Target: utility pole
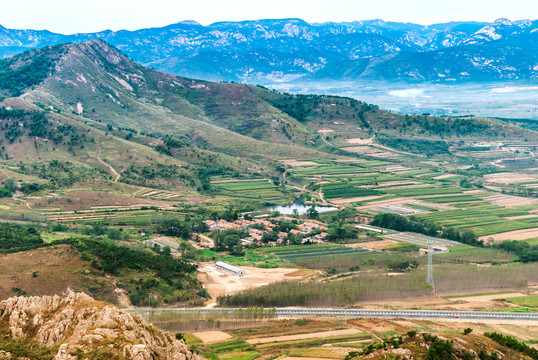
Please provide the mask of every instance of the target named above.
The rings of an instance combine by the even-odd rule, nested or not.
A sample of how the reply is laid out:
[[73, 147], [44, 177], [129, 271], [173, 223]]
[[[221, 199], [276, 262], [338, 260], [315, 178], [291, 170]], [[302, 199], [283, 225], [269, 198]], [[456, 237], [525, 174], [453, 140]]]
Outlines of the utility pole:
[[427, 277], [426, 281], [430, 284], [432, 288], [432, 291], [435, 295], [435, 290], [433, 274], [432, 260], [433, 250], [432, 242], [428, 240], [428, 262]]

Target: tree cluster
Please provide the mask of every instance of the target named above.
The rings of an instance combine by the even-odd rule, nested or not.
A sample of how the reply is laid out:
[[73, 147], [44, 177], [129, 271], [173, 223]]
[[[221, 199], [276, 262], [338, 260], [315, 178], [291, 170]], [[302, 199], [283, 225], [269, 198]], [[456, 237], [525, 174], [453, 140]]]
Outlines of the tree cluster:
[[32, 227], [23, 226], [16, 224], [5, 223], [0, 225], [0, 250], [4, 250], [21, 249], [38, 246], [44, 244], [44, 242], [36, 229]]
[[430, 236], [439, 236], [443, 238], [463, 243], [474, 246], [483, 246], [483, 242], [470, 230], [462, 230], [450, 227], [443, 227], [432, 222], [412, 216], [408, 218], [397, 214], [386, 213], [376, 215], [370, 224], [376, 226], [390, 229], [398, 231], [404, 231], [421, 233]]
[[507, 240], [500, 243], [493, 245], [496, 248], [515, 254], [519, 257], [519, 260], [526, 263], [531, 262], [538, 262], [538, 246], [530, 246], [527, 242], [519, 241]]

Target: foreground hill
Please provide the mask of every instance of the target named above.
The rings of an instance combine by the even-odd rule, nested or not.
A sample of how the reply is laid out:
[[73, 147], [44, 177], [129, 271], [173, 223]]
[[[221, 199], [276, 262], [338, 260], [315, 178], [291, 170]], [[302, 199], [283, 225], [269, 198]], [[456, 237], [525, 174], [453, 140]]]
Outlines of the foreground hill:
[[67, 360], [76, 359], [143, 359], [196, 360], [200, 358], [188, 350], [184, 342], [172, 338], [168, 333], [158, 330], [127, 311], [121, 310], [102, 302], [98, 302], [83, 293], [71, 293], [65, 297], [55, 296], [33, 297], [15, 297], [0, 302], [0, 332], [4, 334], [0, 341], [0, 358], [18, 358]]
[[[454, 117], [406, 116], [392, 113], [354, 99], [332, 96], [282, 94], [259, 86], [231, 83], [217, 83], [180, 77], [158, 72], [135, 63], [116, 49], [100, 40], [92, 40], [85, 43], [57, 45], [14, 56], [0, 62], [0, 107], [0, 133], [4, 138], [0, 152], [5, 165], [20, 178], [47, 186], [64, 187], [83, 181], [113, 182], [176, 191], [195, 196], [208, 187], [209, 178], [216, 174], [250, 177], [273, 177], [278, 160], [311, 158], [324, 159], [351, 155], [328, 140], [344, 145], [349, 138], [376, 138], [388, 147], [397, 143], [399, 138], [430, 140], [457, 143], [464, 140], [523, 139], [531, 143], [538, 137], [536, 132], [498, 120]], [[120, 189], [133, 194], [138, 189]], [[121, 204], [132, 205], [131, 201], [121, 200]]]

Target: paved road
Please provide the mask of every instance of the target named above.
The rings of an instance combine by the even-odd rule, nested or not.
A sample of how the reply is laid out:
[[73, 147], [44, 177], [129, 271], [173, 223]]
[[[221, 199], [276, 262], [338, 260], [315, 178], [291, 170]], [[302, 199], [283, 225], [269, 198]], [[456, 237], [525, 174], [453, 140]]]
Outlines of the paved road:
[[[461, 311], [439, 310], [374, 310], [352, 309], [311, 308], [310, 308], [275, 308], [279, 317], [301, 316], [304, 317], [337, 317], [360, 318], [397, 318], [420, 319], [452, 319], [457, 318], [467, 320], [509, 320], [538, 321], [538, 313], [495, 312], [481, 311]], [[235, 310], [235, 308], [161, 308], [155, 309], [141, 308], [129, 309], [127, 310], [137, 313], [143, 313], [151, 311], [202, 312], [210, 312], [227, 311]]]

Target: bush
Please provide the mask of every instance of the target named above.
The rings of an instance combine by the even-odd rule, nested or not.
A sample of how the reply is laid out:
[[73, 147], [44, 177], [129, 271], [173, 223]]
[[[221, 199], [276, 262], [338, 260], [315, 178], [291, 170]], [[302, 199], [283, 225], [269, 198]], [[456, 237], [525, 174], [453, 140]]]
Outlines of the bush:
[[0, 250], [20, 249], [25, 248], [38, 246], [44, 244], [44, 242], [36, 229], [32, 227], [23, 226], [16, 224], [4, 223], [6, 224], [0, 224]]
[[310, 321], [311, 320], [304, 318], [300, 318], [302, 319], [296, 319], [294, 322], [294, 324], [299, 325], [305, 325], [309, 323]]
[[447, 340], [446, 341], [435, 338], [435, 339], [431, 345], [425, 359], [428, 360], [450, 360], [455, 359], [454, 348], [451, 342]]

